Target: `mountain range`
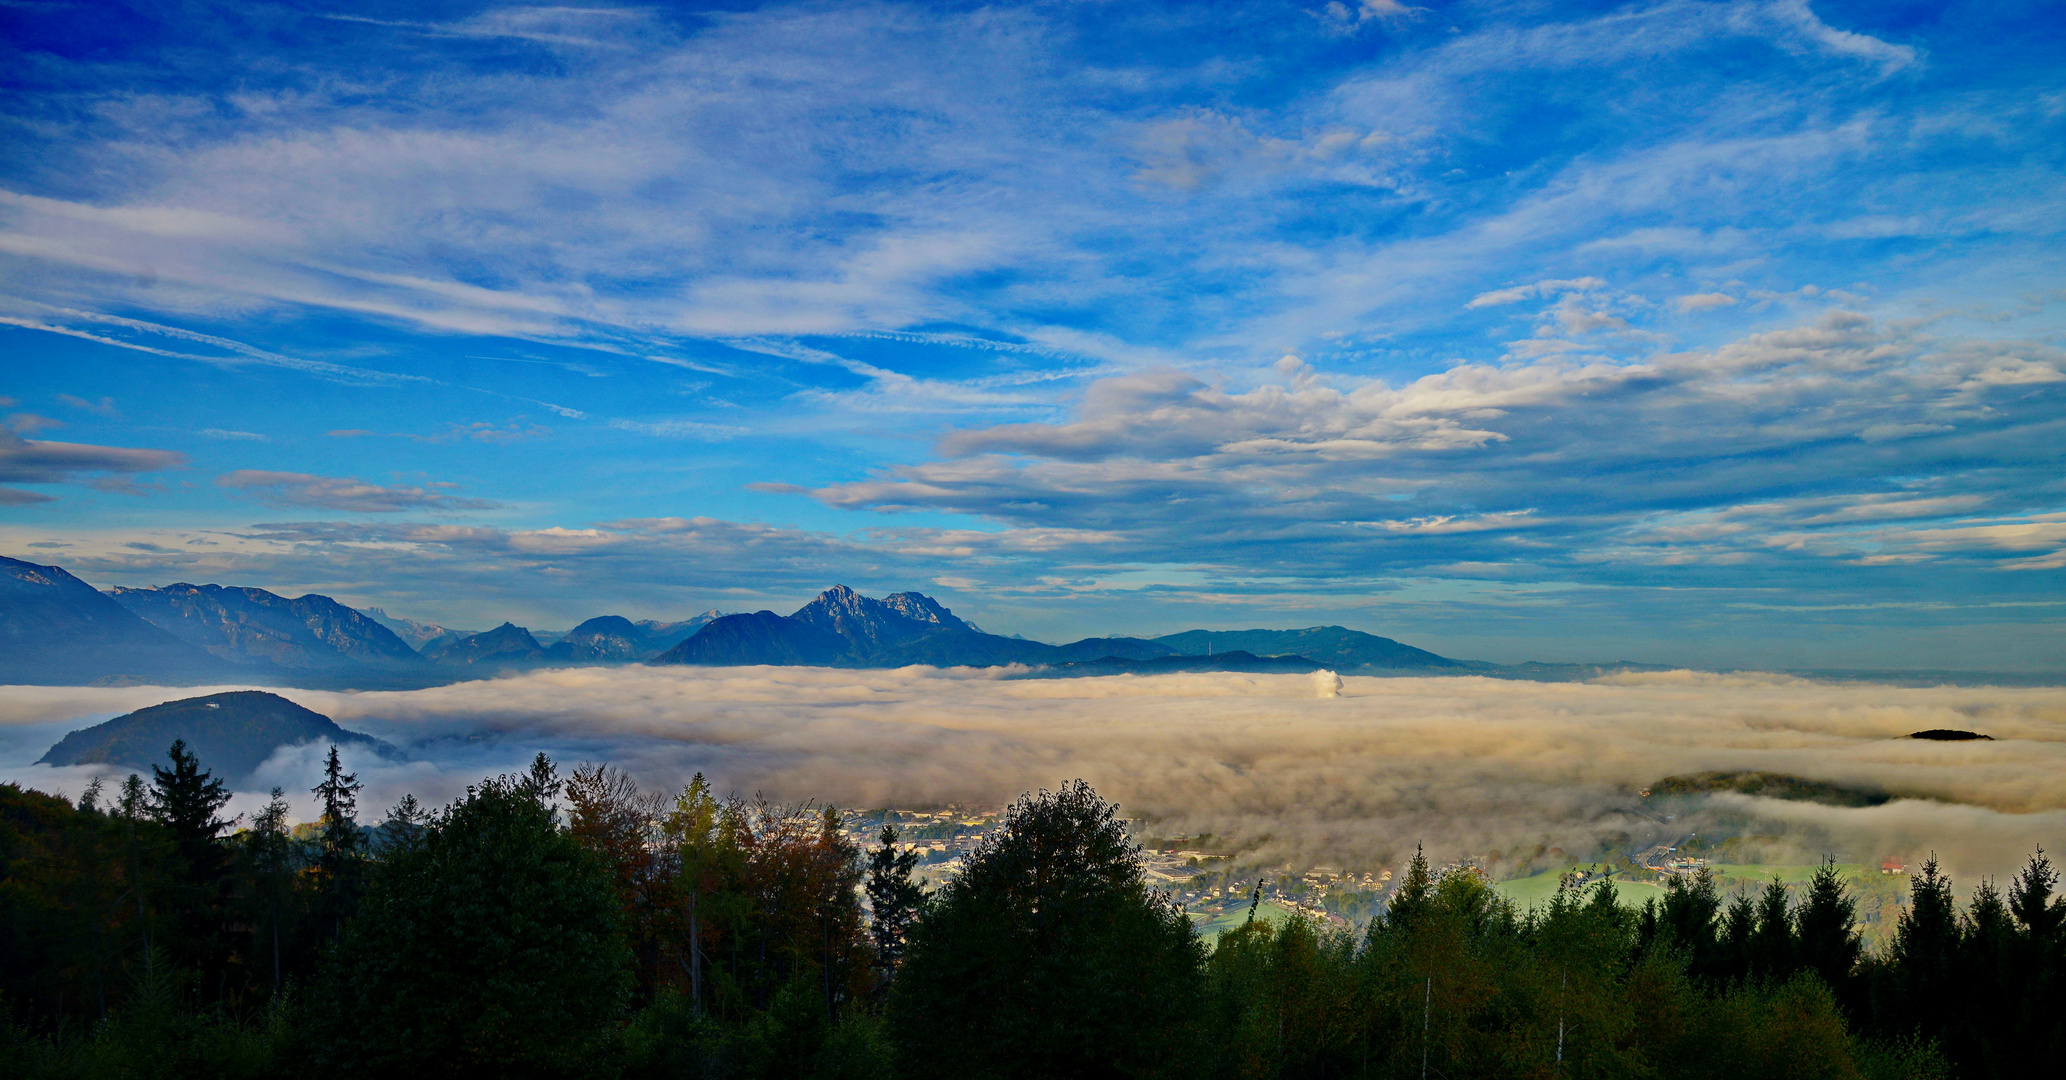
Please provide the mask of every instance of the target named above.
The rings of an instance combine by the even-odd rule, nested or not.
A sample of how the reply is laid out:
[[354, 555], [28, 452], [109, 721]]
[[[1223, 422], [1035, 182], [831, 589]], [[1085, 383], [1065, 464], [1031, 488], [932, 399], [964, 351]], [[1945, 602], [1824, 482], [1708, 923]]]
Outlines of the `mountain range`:
[[292, 669], [349, 667], [359, 665], [412, 667], [424, 664], [425, 658], [388, 628], [366, 614], [322, 595], [308, 594], [291, 600], [259, 588], [178, 583], [156, 588], [112, 588], [105, 594], [146, 622], [221, 659], [237, 664]]
[[58, 567], [0, 559], [0, 683], [151, 682], [185, 684], [211, 681], [341, 688], [406, 688], [478, 678], [537, 667], [639, 663], [719, 666], [802, 665], [857, 667], [1021, 665], [1050, 675], [1215, 670], [1261, 671], [1334, 669], [1353, 673], [1502, 674], [1510, 669], [1444, 657], [1383, 637], [1332, 625], [1293, 630], [1187, 631], [1158, 638], [1094, 637], [1059, 645], [987, 633], [927, 595], [903, 591], [876, 600], [837, 584], [794, 612], [708, 613], [670, 623], [608, 615], [591, 618], [544, 645], [530, 630], [508, 622], [477, 634], [395, 617], [380, 609], [357, 609], [316, 593], [290, 599], [260, 588], [178, 583], [152, 588], [115, 587], [102, 593]]
[[235, 677], [233, 665], [154, 626], [61, 568], [0, 557], [0, 683], [78, 684], [99, 681], [190, 681], [212, 677]]

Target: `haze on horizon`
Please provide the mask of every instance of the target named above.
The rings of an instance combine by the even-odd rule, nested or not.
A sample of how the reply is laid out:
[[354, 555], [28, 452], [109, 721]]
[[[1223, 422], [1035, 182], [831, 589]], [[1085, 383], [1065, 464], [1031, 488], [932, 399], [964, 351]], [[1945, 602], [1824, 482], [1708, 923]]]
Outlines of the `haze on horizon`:
[[931, 6], [811, 3], [672, 6], [224, 3], [198, 11], [61, 4], [6, 8], [0, 53], [0, 553], [62, 566], [99, 587], [193, 581], [312, 593], [458, 627], [795, 607], [827, 585], [928, 592], [989, 631], [1047, 639], [1340, 622], [1454, 657], [1802, 668], [2057, 670], [2066, 651], [2065, 75], [2054, 11], [2036, 3], [1342, 3]]

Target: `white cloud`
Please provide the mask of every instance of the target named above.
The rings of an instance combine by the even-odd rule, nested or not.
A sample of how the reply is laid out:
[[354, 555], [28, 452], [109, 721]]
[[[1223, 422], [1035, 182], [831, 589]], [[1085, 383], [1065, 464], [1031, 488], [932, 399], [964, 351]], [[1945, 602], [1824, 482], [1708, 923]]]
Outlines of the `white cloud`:
[[1706, 293], [1683, 295], [1675, 298], [1674, 303], [1682, 312], [1693, 312], [1711, 310], [1735, 305], [1738, 301], [1730, 295], [1723, 293], [1710, 292]]
[[255, 495], [260, 501], [276, 506], [295, 506], [363, 513], [392, 513], [410, 510], [451, 511], [491, 509], [501, 504], [449, 494], [450, 483], [432, 483], [428, 485], [379, 485], [351, 478], [330, 477], [301, 473], [245, 469], [223, 474], [215, 480], [218, 486]]

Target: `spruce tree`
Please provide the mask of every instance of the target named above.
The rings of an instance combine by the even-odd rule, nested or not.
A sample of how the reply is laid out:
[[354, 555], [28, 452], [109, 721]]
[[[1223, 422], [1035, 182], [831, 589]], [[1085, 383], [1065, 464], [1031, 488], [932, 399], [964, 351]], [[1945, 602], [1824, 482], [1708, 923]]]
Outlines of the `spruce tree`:
[[2031, 947], [2040, 951], [2056, 943], [2062, 923], [2066, 923], [2066, 898], [2054, 900], [2052, 895], [2058, 884], [2059, 877], [2040, 846], [2015, 878], [2009, 897], [2008, 906]]
[[260, 944], [269, 964], [272, 987], [277, 990], [283, 979], [283, 924], [291, 896], [294, 867], [292, 857], [293, 843], [288, 831], [289, 808], [281, 788], [273, 787], [266, 808], [254, 817], [250, 830], [241, 834], [254, 888], [253, 902], [258, 909]]
[[916, 851], [899, 851], [897, 829], [886, 823], [878, 837], [879, 845], [870, 855], [865, 887], [870, 906], [870, 935], [876, 951], [876, 963], [886, 980], [892, 977], [904, 954], [906, 937], [924, 899], [924, 890], [911, 879], [917, 860]]
[[329, 748], [323, 781], [311, 790], [321, 801], [321, 815], [319, 821], [317, 867], [323, 918], [333, 939], [341, 932], [343, 920], [356, 900], [366, 845], [364, 835], [356, 821], [356, 794], [362, 787], [354, 774], [344, 773], [338, 748], [333, 745]]
[[1910, 899], [1895, 928], [1883, 978], [1889, 982], [1882, 1007], [1893, 1030], [1901, 1035], [1917, 1032], [1928, 1038], [1941, 1037], [1956, 1003], [1958, 981], [1955, 976], [1961, 953], [1961, 935], [1950, 878], [1942, 874], [1933, 851], [1918, 874], [1910, 876]]
[[229, 853], [221, 842], [221, 833], [233, 823], [215, 816], [231, 797], [222, 782], [204, 769], [182, 740], [175, 740], [169, 751], [170, 769], [153, 765], [154, 776], [145, 811], [162, 826], [172, 843], [176, 866], [170, 888], [163, 896], [176, 935], [164, 943], [171, 958], [198, 969], [218, 973], [225, 958], [224, 940], [225, 920], [221, 906]]
[[[1399, 888], [1386, 906], [1385, 923], [1398, 928], [1408, 928], [1432, 903], [1435, 881], [1421, 845], [1417, 844], [1415, 854], [1410, 861]], [[1261, 884], [1258, 880], [1257, 897], [1259, 901]]]
[[1756, 905], [1747, 892], [1739, 891], [1729, 903], [1722, 917], [1718, 945], [1719, 954], [1718, 971], [1725, 979], [1739, 981], [1751, 976], [1754, 971], [1752, 945], [1757, 925]]
[[1797, 947], [1789, 905], [1789, 893], [1783, 882], [1776, 878], [1766, 884], [1757, 901], [1755, 927], [1750, 944], [1750, 969], [1753, 976], [1775, 986], [1788, 979], [1798, 970]]
[[233, 823], [215, 816], [231, 798], [223, 783], [201, 767], [196, 756], [186, 750], [184, 740], [175, 740], [169, 751], [170, 770], [153, 765], [154, 778], [147, 805], [149, 815], [167, 828], [181, 857], [195, 876], [210, 879], [219, 875], [224, 856], [217, 843], [221, 833]]
[[382, 847], [387, 850], [406, 849], [413, 846], [420, 838], [424, 829], [430, 820], [430, 816], [413, 794], [405, 794], [401, 800], [389, 810], [379, 829]]
[[1834, 994], [1839, 1004], [1849, 1009], [1857, 1006], [1853, 976], [1863, 952], [1863, 942], [1856, 928], [1856, 899], [1849, 894], [1849, 887], [1832, 859], [1827, 857], [1811, 878], [1807, 893], [1795, 915], [1797, 961], [1800, 967], [1818, 975]]

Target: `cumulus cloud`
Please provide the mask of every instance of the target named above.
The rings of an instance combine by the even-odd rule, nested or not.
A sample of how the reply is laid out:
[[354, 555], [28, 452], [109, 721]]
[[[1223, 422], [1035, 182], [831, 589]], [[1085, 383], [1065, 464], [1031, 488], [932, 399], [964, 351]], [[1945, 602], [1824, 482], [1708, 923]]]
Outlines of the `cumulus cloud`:
[[[1273, 559], [1336, 575], [1369, 561], [1372, 523], [1476, 520], [1475, 540], [1455, 537], [1441, 546], [1393, 546], [1385, 560], [1599, 561], [1603, 572], [1658, 527], [1688, 514], [1759, 505], [1762, 534], [1702, 538], [1708, 556], [1784, 558], [1782, 507], [1796, 504], [1806, 516], [1793, 525], [1841, 532], [1857, 522], [1827, 516], [1829, 500], [1862, 506], [1910, 505], [2025, 514], [2049, 510], [2021, 503], [2061, 466], [2056, 380], [2066, 377], [2066, 354], [2046, 343], [1935, 338], [1838, 310], [1804, 326], [1750, 335], [1719, 347], [1620, 361], [1561, 353], [1496, 365], [1467, 363], [1404, 383], [1318, 378], [1301, 363], [1288, 381], [1236, 392], [1172, 370], [1098, 380], [1067, 420], [963, 429], [940, 440], [942, 460], [887, 469], [874, 478], [824, 486], [813, 493], [831, 506], [945, 510], [983, 515], [1015, 525], [1095, 530], [1166, 550], [1206, 543], [1221, 562]], [[1833, 535], [1816, 550], [1852, 558], [1907, 538]], [[1521, 528], [1564, 554], [1511, 542]], [[1949, 551], [1908, 549], [1934, 560]]]
[[1709, 310], [1735, 305], [1738, 301], [1728, 294], [1711, 292], [1678, 296], [1673, 302], [1680, 311], [1693, 312]]
[[[1783, 856], [1804, 861], [1826, 851], [1857, 861], [1936, 850], [1959, 874], [2004, 873], [2037, 844], [2055, 845], [2066, 824], [2066, 698], [2058, 688], [1902, 688], [1751, 675], [1648, 674], [1585, 684], [1541, 684], [1468, 678], [1316, 680], [1314, 676], [1186, 675], [1050, 680], [1002, 680], [994, 671], [627, 668], [564, 670], [409, 692], [285, 692], [296, 701], [410, 750], [412, 764], [353, 763], [370, 784], [363, 804], [377, 809], [407, 792], [443, 801], [486, 771], [517, 769], [540, 748], [564, 761], [613, 760], [653, 787], [671, 788], [699, 769], [725, 789], [856, 807], [1002, 801], [1080, 775], [1160, 830], [1208, 831], [1242, 840], [1254, 861], [1394, 862], [1424, 841], [1438, 858], [1478, 855], [1508, 866], [1551, 846], [1582, 854], [1671, 839], [1734, 815]], [[1721, 800], [1712, 815], [1658, 824], [1637, 792], [1664, 776], [1710, 770], [1763, 770], [1882, 791], [1896, 799], [1873, 809], [1844, 809], [1755, 799]], [[159, 688], [12, 688], [0, 709], [8, 776], [47, 787], [84, 782], [24, 764], [71, 727], [174, 695]], [[304, 750], [278, 756], [250, 786], [288, 786], [307, 815], [320, 756]], [[1932, 726], [1981, 730], [1995, 742], [1931, 743], [1899, 737]]]
[[216, 479], [217, 486], [251, 493], [264, 503], [282, 506], [298, 506], [363, 513], [390, 513], [412, 510], [453, 511], [497, 508], [499, 503], [449, 494], [446, 490], [457, 486], [447, 482], [434, 482], [424, 486], [375, 484], [351, 478], [339, 478], [300, 473], [245, 469], [224, 474]]

